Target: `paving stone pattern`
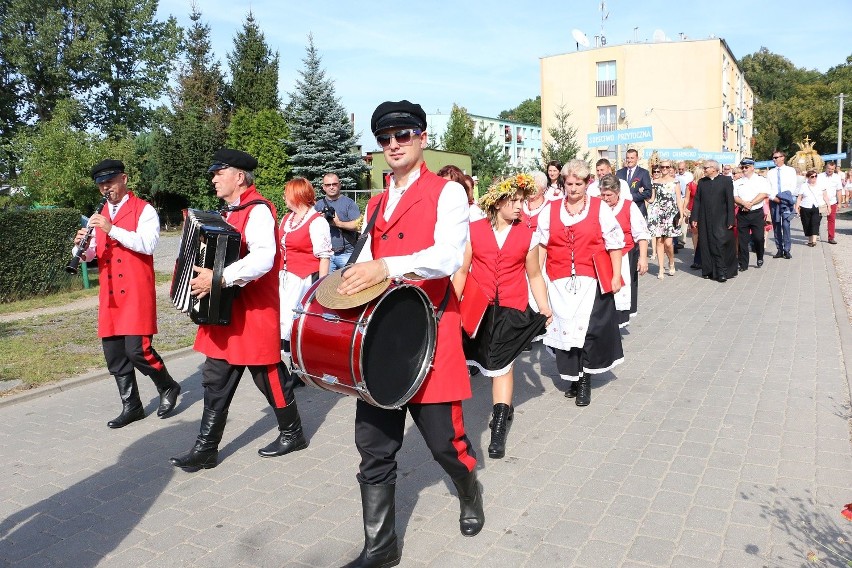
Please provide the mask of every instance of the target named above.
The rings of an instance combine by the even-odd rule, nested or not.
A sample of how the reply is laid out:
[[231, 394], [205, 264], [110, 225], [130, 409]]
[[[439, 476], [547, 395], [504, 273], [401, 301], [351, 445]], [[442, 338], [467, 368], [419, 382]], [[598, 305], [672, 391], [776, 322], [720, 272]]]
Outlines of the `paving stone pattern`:
[[[490, 384], [480, 376], [473, 379], [474, 398], [464, 403], [467, 427], [479, 458], [479, 475], [485, 489], [486, 526], [476, 538], [463, 538], [458, 531], [458, 505], [453, 486], [430, 456], [415, 428], [410, 428], [398, 461], [397, 530], [404, 543], [402, 566], [739, 567], [804, 566], [813, 552], [827, 566], [844, 565], [819, 545], [824, 543], [852, 558], [852, 524], [838, 513], [852, 498], [849, 390], [841, 337], [850, 337], [828, 244], [807, 248], [798, 230], [791, 260], [768, 258], [763, 269], [754, 267], [725, 284], [704, 280], [686, 268], [692, 261], [685, 251], [678, 255], [678, 273], [661, 281], [649, 275], [641, 279], [640, 312], [625, 338], [626, 364], [593, 380], [592, 406], [582, 409], [563, 397], [553, 359], [538, 346], [516, 365], [516, 411], [504, 460], [487, 459]], [[167, 459], [188, 450], [196, 437], [202, 405], [198, 354], [186, 353], [169, 359], [169, 367], [185, 388], [174, 417], [156, 419], [156, 391], [148, 379], [139, 380], [149, 417], [128, 427], [110, 431], [105, 423], [120, 410], [115, 385], [108, 379], [0, 407], [0, 567], [174, 567], [336, 567], [358, 555], [363, 539], [356, 473], [359, 460], [353, 441], [354, 400], [314, 389], [296, 390], [310, 448], [283, 458], [261, 459], [255, 451], [274, 437], [275, 420], [248, 375], [234, 399], [217, 469], [190, 474], [173, 468]], [[838, 249], [852, 247], [851, 222], [842, 221]]]

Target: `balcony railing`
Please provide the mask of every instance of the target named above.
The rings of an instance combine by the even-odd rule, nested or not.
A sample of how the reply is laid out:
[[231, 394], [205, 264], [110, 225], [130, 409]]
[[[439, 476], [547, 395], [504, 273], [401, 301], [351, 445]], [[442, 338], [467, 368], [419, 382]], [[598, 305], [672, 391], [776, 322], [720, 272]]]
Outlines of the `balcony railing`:
[[602, 80], [596, 81], [596, 97], [617, 96], [617, 80]]
[[598, 124], [597, 127], [597, 132], [609, 132], [617, 130], [617, 124]]

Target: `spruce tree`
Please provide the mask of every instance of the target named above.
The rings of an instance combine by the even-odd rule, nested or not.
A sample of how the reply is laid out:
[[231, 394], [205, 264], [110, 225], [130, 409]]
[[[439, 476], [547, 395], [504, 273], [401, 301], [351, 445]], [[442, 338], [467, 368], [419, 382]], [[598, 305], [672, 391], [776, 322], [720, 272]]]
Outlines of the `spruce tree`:
[[256, 111], [279, 108], [278, 88], [279, 56], [277, 52], [273, 53], [267, 45], [264, 36], [250, 11], [241, 30], [234, 39], [234, 51], [227, 56], [232, 79], [229, 91], [229, 102], [234, 110], [245, 109]]
[[307, 178], [318, 190], [321, 186], [322, 176], [329, 171], [339, 175], [342, 189], [356, 189], [363, 175], [368, 171], [368, 167], [356, 150], [356, 136], [342, 104], [335, 95], [334, 82], [326, 77], [321, 65], [321, 58], [314, 44], [312, 35], [309, 35], [303, 69], [299, 71], [300, 75], [287, 107], [287, 117], [291, 127], [291, 154], [292, 174]]
[[206, 171], [215, 150], [223, 146], [225, 140], [224, 81], [219, 64], [213, 57], [209, 38], [210, 28], [201, 22], [201, 14], [194, 5], [190, 16], [193, 23], [183, 44], [184, 58], [177, 81], [177, 87], [172, 93], [172, 111], [165, 112], [161, 124], [156, 130], [152, 149], [153, 159], [157, 166], [158, 176], [153, 188], [154, 192], [164, 192], [182, 197], [189, 206], [212, 209], [218, 205]]

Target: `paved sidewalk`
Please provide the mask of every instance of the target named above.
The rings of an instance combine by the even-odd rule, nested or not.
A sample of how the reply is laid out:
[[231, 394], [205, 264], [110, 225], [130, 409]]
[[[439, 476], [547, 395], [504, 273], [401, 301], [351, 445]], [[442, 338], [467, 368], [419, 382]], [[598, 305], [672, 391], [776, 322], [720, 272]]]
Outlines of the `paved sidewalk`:
[[[813, 553], [827, 566], [845, 565], [820, 546], [827, 545], [852, 558], [852, 524], [838, 514], [852, 498], [852, 455], [848, 375], [852, 343], [829, 245], [805, 248], [798, 230], [791, 260], [770, 259], [723, 285], [703, 279], [687, 269], [692, 258], [681, 252], [676, 277], [641, 279], [640, 313], [625, 337], [626, 364], [593, 380], [592, 405], [582, 410], [561, 395], [553, 361], [540, 347], [524, 357], [516, 368], [516, 412], [505, 460], [486, 457], [491, 386], [481, 377], [473, 378], [474, 398], [464, 403], [468, 431], [479, 456], [487, 519], [483, 532], [471, 539], [459, 535], [456, 493], [413, 428], [400, 455], [397, 528], [404, 543], [402, 566], [563, 567], [752, 567], [805, 566]], [[310, 448], [283, 458], [261, 459], [255, 450], [273, 439], [275, 420], [248, 376], [234, 399], [217, 469], [191, 474], [170, 467], [167, 458], [188, 451], [196, 434], [202, 406], [198, 355], [186, 352], [168, 363], [184, 387], [176, 415], [161, 421], [154, 415], [121, 430], [109, 430], [105, 423], [119, 411], [115, 385], [107, 379], [31, 400], [0, 402], [0, 566], [313, 567], [338, 566], [358, 555], [363, 539], [356, 473], [359, 459], [353, 443], [354, 400], [313, 389], [296, 390]], [[836, 251], [852, 247], [852, 221], [842, 221]], [[149, 414], [155, 412], [156, 390], [143, 378], [140, 387]]]

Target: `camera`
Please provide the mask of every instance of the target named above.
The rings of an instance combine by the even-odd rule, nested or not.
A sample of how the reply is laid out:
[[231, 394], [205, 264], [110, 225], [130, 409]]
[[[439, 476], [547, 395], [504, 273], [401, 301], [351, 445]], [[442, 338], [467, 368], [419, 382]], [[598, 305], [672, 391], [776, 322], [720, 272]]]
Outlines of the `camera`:
[[321, 211], [322, 214], [329, 223], [331, 224], [335, 216], [335, 209], [327, 204]]

